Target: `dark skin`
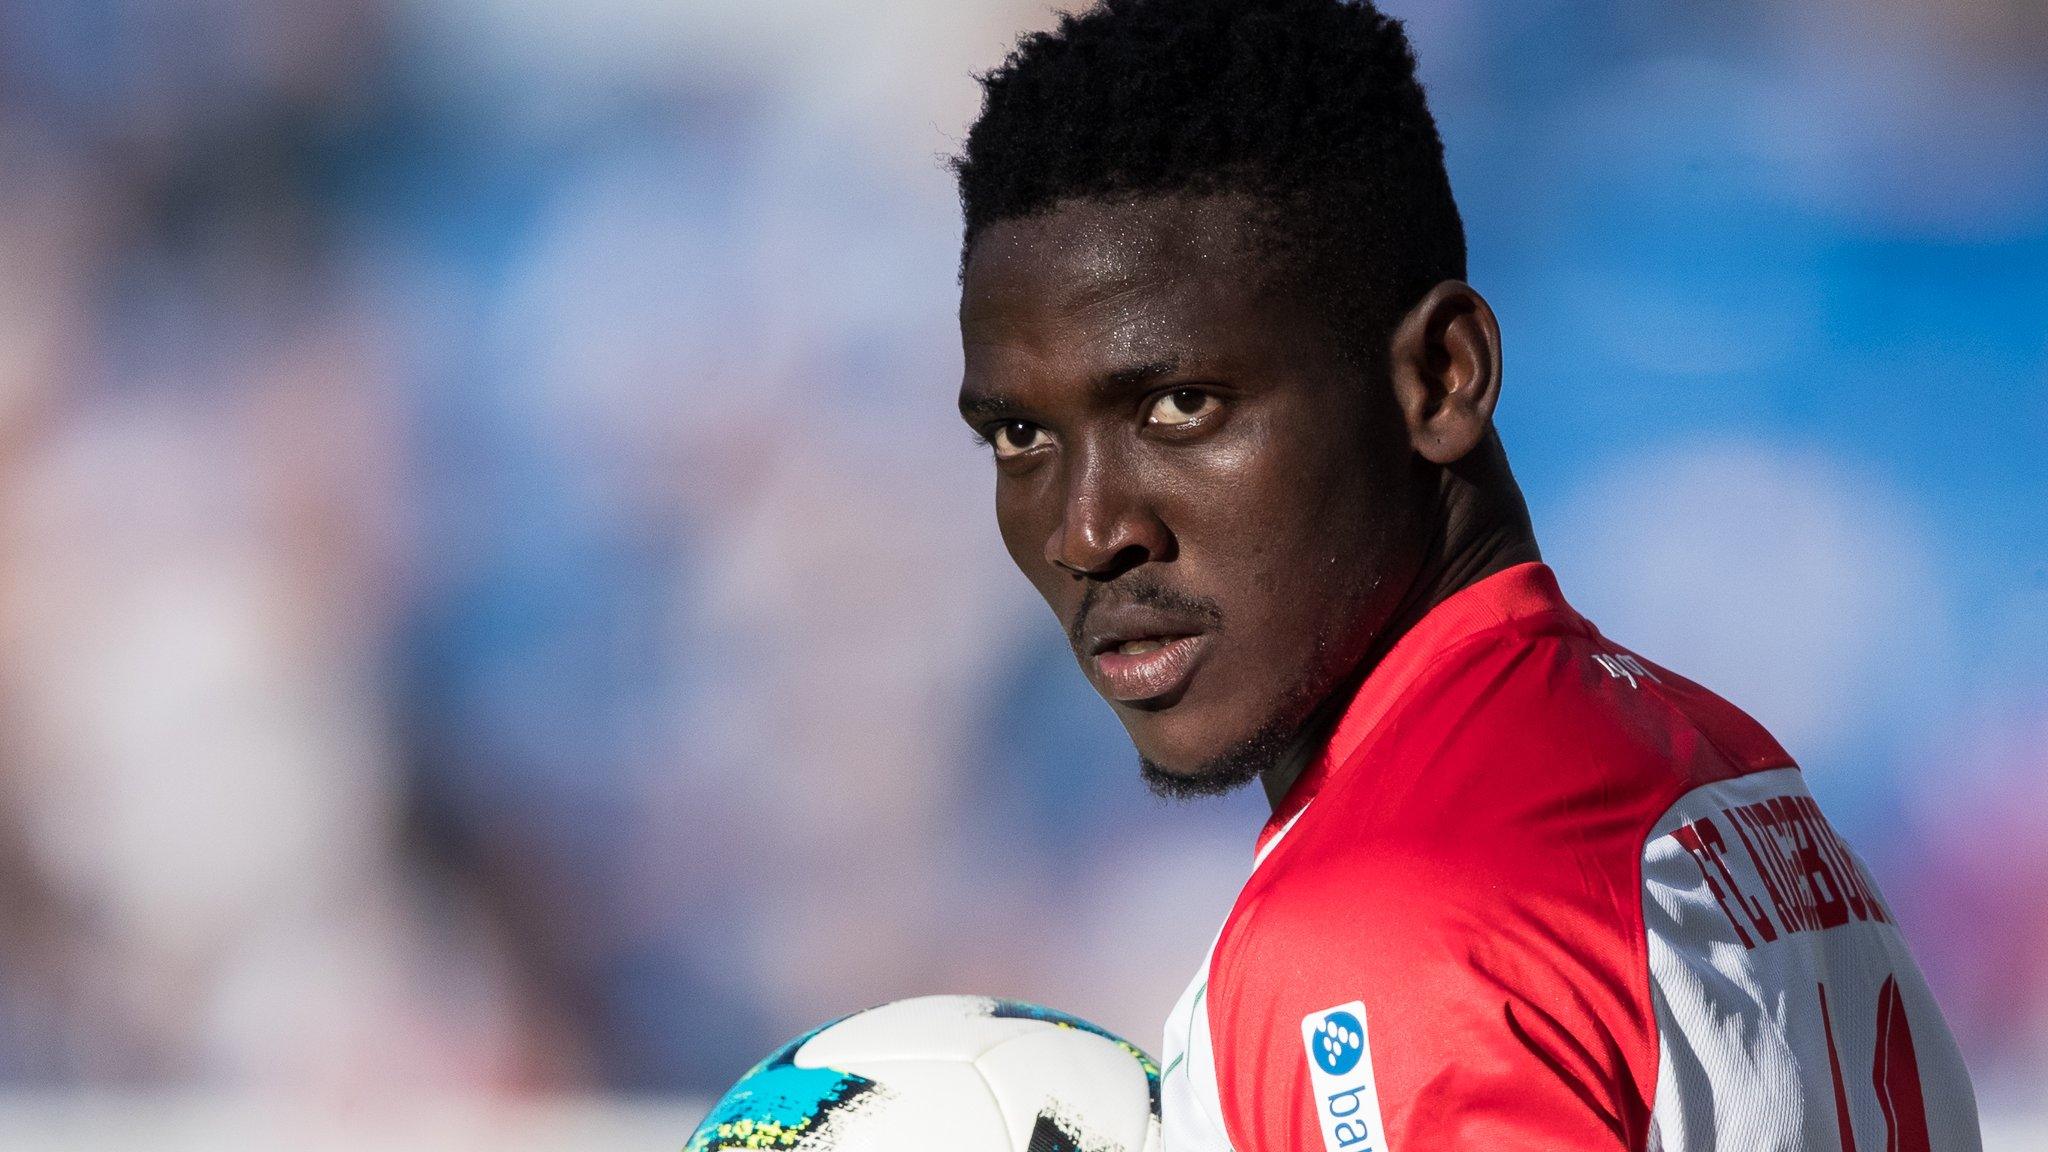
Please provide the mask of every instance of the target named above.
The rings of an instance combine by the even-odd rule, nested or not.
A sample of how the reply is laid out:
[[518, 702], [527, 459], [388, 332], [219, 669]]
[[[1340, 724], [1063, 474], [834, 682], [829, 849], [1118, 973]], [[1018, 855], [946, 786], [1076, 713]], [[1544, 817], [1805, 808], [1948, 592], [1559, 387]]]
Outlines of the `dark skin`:
[[966, 363], [959, 410], [997, 456], [997, 517], [1008, 552], [1065, 626], [1084, 671], [1123, 721], [1156, 788], [1169, 793], [1216, 792], [1257, 776], [1276, 806], [1365, 674], [1402, 633], [1443, 598], [1497, 571], [1539, 557], [1528, 516], [1491, 423], [1501, 381], [1500, 332], [1489, 305], [1463, 282], [1439, 283], [1395, 325], [1380, 370], [1363, 372], [1345, 357], [1332, 329], [1276, 271], [1245, 198], [1220, 194], [1065, 202], [1046, 214], [991, 225], [976, 238], [965, 269], [960, 317]]

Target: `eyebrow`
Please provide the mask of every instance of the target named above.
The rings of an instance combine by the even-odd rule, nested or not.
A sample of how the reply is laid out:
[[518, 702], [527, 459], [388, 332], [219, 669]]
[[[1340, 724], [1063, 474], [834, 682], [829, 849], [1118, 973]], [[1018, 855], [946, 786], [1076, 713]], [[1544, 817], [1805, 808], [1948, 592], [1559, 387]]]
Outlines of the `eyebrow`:
[[963, 418], [974, 421], [1008, 413], [1018, 407], [1009, 396], [991, 392], [976, 392], [961, 396], [958, 407]]
[[1139, 389], [1162, 377], [1169, 376], [1180, 370], [1181, 362], [1177, 357], [1167, 357], [1112, 371], [1096, 379], [1093, 384], [1094, 391], [1099, 395], [1109, 395]]
[[[1113, 370], [1098, 376], [1090, 382], [1090, 389], [1098, 397], [1108, 397], [1141, 389], [1158, 379], [1172, 375], [1181, 369], [1181, 361], [1173, 356]], [[963, 394], [959, 402], [959, 409], [963, 417], [970, 421], [1008, 414], [1025, 406], [1003, 393], [977, 390]]]

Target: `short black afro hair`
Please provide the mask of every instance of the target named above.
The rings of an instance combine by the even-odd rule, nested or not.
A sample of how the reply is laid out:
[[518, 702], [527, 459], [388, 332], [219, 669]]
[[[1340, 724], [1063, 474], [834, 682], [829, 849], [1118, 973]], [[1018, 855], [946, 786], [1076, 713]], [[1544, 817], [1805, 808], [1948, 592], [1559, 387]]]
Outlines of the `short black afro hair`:
[[1383, 342], [1392, 323], [1437, 282], [1465, 276], [1465, 238], [1443, 161], [1443, 151], [1402, 26], [1364, 0], [1101, 0], [1084, 14], [1064, 16], [1054, 31], [1025, 36], [1002, 65], [982, 77], [984, 104], [954, 165], [965, 217], [962, 268], [977, 236], [991, 224], [1044, 212], [1066, 199], [1238, 192], [1258, 206], [1262, 238], [1293, 259], [1289, 270], [1356, 353]]

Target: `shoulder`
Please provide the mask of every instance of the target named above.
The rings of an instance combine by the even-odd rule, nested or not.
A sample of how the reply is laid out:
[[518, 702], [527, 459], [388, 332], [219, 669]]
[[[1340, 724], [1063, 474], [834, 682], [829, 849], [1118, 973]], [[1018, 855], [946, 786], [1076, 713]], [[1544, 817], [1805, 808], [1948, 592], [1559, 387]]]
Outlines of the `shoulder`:
[[[1568, 611], [1479, 634], [1443, 654], [1345, 765], [1341, 765], [1247, 884], [1218, 955], [1240, 954], [1252, 966], [1278, 963], [1269, 950], [1286, 949], [1305, 961], [1327, 945], [1337, 953], [1317, 962], [1357, 968], [1385, 955], [1390, 980], [1432, 956], [1481, 976], [1543, 989], [1555, 978], [1641, 988], [1645, 961], [1643, 893], [1645, 845], [1683, 797], [1705, 786], [1792, 764], [1762, 728], [1706, 691], [1612, 644]], [[1619, 1004], [1629, 1016], [1643, 1015], [1640, 995]]]
[[1582, 618], [1566, 609], [1479, 633], [1442, 653], [1317, 799], [1328, 821], [1371, 827], [1380, 842], [1408, 840], [1424, 855], [1456, 854], [1482, 866], [1488, 853], [1526, 878], [1531, 847], [1552, 858], [1562, 847], [1580, 859], [1604, 853], [1635, 861], [1652, 826], [1682, 795], [1703, 785], [1790, 765], [1792, 761], [1762, 727], [1715, 694], [1609, 641]]
[[1262, 1081], [1312, 1076], [1304, 1030], [1322, 1015], [1354, 1003], [1370, 1037], [1390, 1132], [1446, 1137], [1467, 1121], [1569, 1147], [1639, 1146], [1657, 1073], [1657, 1041], [1643, 912], [1643, 848], [1654, 827], [1682, 796], [1703, 784], [1787, 762], [1763, 730], [1702, 690], [1607, 642], [1578, 616], [1564, 612], [1478, 633], [1436, 657], [1348, 762], [1338, 768], [1247, 884], [1211, 959], [1210, 1010], [1226, 1092], [1306, 1090]]
[[1539, 790], [1558, 773], [1603, 776], [1613, 783], [1630, 776], [1681, 789], [1790, 762], [1788, 756], [1759, 724], [1713, 693], [1607, 639], [1576, 613], [1561, 612], [1489, 630], [1445, 651], [1390, 715], [1385, 734], [1387, 755], [1410, 756], [1422, 749], [1487, 775], [1507, 769], [1500, 758], [1516, 760], [1520, 785]]

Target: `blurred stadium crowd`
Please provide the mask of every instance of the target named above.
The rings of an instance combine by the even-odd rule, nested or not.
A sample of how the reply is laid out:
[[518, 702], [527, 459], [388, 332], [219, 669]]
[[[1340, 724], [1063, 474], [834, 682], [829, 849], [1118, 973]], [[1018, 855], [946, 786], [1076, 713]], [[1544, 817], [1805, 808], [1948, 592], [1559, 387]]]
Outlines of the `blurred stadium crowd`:
[[[976, 107], [972, 74], [1049, 13], [1026, 0], [722, 3], [658, 0], [83, 0], [0, 4], [0, 1087], [199, 1085], [297, 1093], [715, 1092], [786, 1034], [872, 1002], [942, 989], [1033, 997], [1100, 1020], [1148, 1044], [1248, 866], [1258, 798], [1170, 808], [1144, 794], [1126, 745], [994, 538], [987, 463], [952, 415], [957, 218], [944, 161]], [[1989, 1097], [2048, 1095], [2048, 114], [2048, 10], [2005, 0], [1388, 1], [1416, 37], [1472, 238], [1474, 280], [1501, 313], [1511, 357], [1502, 426], [1568, 594], [1614, 636], [1730, 695], [1776, 729], [1895, 903]]]

